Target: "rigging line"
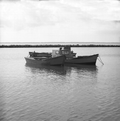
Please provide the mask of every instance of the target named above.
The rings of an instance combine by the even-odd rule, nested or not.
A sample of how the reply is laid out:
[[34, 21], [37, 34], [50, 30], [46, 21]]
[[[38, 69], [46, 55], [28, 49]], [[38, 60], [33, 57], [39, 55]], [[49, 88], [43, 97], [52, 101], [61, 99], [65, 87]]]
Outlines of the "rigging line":
[[100, 54], [98, 59], [104, 66], [104, 64], [101, 58], [100, 59]]

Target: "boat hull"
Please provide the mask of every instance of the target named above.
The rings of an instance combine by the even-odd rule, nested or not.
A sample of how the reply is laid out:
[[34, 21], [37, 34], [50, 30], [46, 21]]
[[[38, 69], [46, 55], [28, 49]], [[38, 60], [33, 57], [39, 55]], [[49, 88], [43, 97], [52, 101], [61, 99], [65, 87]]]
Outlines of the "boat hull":
[[28, 64], [35, 65], [39, 65], [37, 66], [42, 65], [46, 65], [57, 66], [64, 65], [64, 64], [66, 57], [64, 56], [58, 56], [60, 57], [48, 58], [36, 58], [38, 59], [31, 57], [25, 57], [26, 63]]
[[98, 54], [93, 54], [95, 55], [85, 56], [79, 56], [75, 58], [66, 59], [65, 62], [65, 64], [79, 64], [82, 65], [80, 64], [84, 65], [82, 64], [87, 65], [95, 65], [97, 60], [97, 57], [100, 55]]

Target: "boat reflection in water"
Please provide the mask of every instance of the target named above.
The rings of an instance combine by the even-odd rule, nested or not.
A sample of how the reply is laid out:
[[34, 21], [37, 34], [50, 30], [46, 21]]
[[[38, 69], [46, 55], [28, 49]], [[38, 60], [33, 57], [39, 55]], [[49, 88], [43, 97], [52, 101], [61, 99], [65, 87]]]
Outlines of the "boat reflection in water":
[[98, 70], [96, 65], [77, 65], [73, 64], [75, 65], [67, 65], [66, 68], [66, 73], [68, 73], [74, 76], [74, 78], [84, 80], [88, 80], [92, 79], [96, 80], [97, 76], [97, 74]]
[[29, 68], [31, 71], [31, 73], [42, 73], [40, 72], [45, 73], [52, 75], [62, 75], [68, 77], [73, 76], [73, 78], [79, 77], [80, 78], [87, 77], [85, 76], [90, 77], [96, 77], [97, 71], [97, 66], [95, 65], [77, 65], [73, 64], [75, 65], [72, 64], [63, 66], [47, 66], [43, 65], [45, 66], [41, 65], [39, 66], [28, 64], [26, 63], [27, 70]]
[[54, 74], [65, 75], [66, 73], [64, 66], [53, 66], [41, 65], [37, 66], [39, 65], [32, 65], [28, 63], [26, 63], [26, 67], [30, 68], [30, 69], [33, 73], [37, 72], [35, 73], [43, 72], [49, 74]]

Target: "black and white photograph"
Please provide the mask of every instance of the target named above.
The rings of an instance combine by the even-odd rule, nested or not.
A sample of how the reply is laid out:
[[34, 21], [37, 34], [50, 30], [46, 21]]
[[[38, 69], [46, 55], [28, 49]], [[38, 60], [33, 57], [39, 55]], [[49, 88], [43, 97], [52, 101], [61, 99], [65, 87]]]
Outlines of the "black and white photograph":
[[120, 121], [120, 0], [0, 0], [0, 121]]

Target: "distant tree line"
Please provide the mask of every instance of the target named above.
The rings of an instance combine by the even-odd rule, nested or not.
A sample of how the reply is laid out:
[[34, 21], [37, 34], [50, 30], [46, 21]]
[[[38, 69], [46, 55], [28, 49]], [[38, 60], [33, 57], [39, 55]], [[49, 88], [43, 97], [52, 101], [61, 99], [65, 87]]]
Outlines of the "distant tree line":
[[80, 44], [73, 45], [75, 44], [69, 45], [64, 45], [58, 44], [56, 45], [0, 45], [0, 48], [31, 48], [36, 47], [34, 48], [41, 47], [63, 47], [67, 46], [74, 47], [120, 47], [120, 45], [96, 45], [92, 44], [88, 45], [78, 45]]

